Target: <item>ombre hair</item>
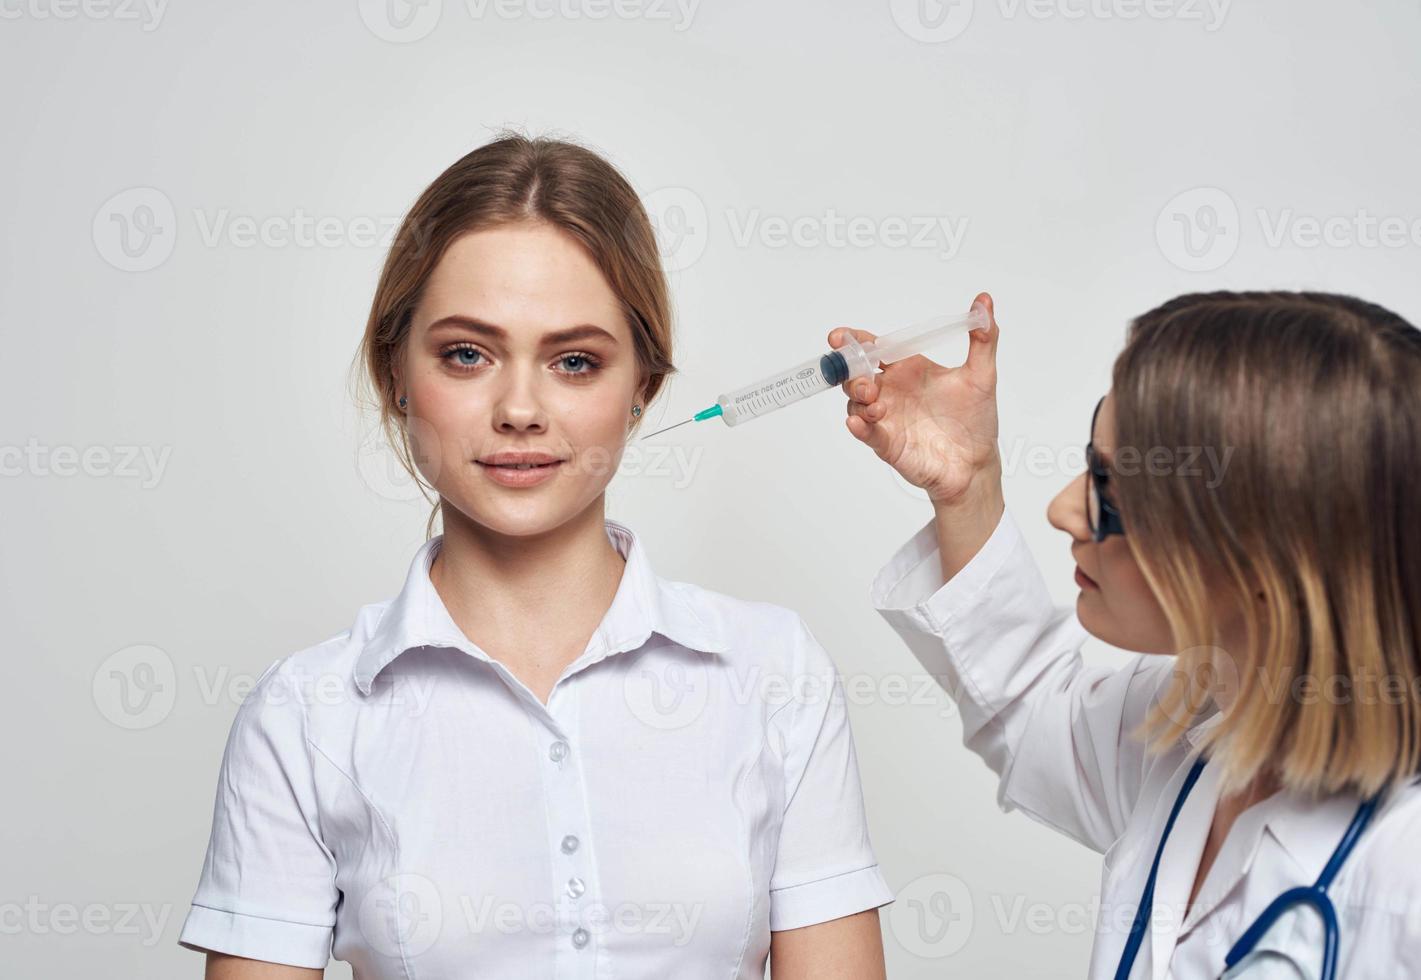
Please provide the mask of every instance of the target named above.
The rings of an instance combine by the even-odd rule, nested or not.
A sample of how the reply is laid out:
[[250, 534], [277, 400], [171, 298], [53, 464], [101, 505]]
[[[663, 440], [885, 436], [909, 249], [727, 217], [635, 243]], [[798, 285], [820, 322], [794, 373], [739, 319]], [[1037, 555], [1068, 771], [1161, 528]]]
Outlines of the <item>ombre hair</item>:
[[[1421, 426], [1421, 332], [1393, 312], [1352, 297], [1319, 293], [1220, 292], [1180, 296], [1135, 319], [1113, 371], [1116, 443], [1140, 454], [1211, 450], [1228, 465], [1215, 482], [1179, 467], [1167, 474], [1137, 471], [1111, 476], [1131, 549], [1168, 617], [1178, 651], [1176, 675], [1160, 696], [1144, 728], [1158, 747], [1172, 743], [1214, 710], [1210, 685], [1224, 674], [1235, 695], [1201, 742], [1222, 768], [1225, 789], [1237, 789], [1271, 769], [1286, 788], [1310, 794], [1393, 791], [1421, 770]], [[1241, 615], [1245, 648], [1225, 651], [1218, 646], [1222, 617]]]
[[[675, 368], [672, 361], [672, 318], [668, 287], [651, 221], [632, 186], [614, 166], [592, 150], [567, 141], [505, 133], [454, 162], [425, 189], [400, 225], [380, 276], [356, 359], [370, 403], [379, 411], [380, 427], [404, 469], [429, 498], [414, 461], [405, 415], [397, 406], [394, 367], [402, 356], [410, 334], [412, 317], [428, 280], [453, 241], [464, 234], [521, 222], [545, 223], [573, 238], [592, 259], [619, 300], [631, 334], [641, 374], [643, 405], [651, 402]], [[426, 529], [430, 534], [439, 509], [436, 501]]]

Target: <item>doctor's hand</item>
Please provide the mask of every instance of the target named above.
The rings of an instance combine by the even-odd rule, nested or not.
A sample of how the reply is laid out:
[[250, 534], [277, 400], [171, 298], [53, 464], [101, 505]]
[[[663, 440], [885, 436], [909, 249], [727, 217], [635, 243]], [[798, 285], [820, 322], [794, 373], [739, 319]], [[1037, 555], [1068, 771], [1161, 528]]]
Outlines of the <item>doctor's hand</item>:
[[[965, 361], [958, 367], [944, 367], [919, 354], [884, 366], [878, 374], [845, 382], [848, 430], [910, 483], [926, 491], [936, 511], [945, 577], [951, 577], [978, 549], [995, 528], [1003, 510], [996, 396], [996, 357], [999, 335], [992, 298], [983, 292], [976, 299], [989, 313], [989, 326], [969, 332], [969, 348]], [[841, 347], [851, 335], [863, 344], [877, 338], [867, 331], [837, 328], [828, 335], [832, 348]]]

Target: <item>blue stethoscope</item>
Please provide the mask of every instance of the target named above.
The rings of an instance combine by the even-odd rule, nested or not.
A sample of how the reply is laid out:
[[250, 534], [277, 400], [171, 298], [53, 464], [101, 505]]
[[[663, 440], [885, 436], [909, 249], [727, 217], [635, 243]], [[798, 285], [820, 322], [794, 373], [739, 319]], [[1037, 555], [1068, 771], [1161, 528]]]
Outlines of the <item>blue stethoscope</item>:
[[[1326, 891], [1349, 855], [1374, 814], [1379, 799], [1375, 796], [1363, 801], [1314, 885], [1292, 888], [1279, 895], [1245, 931], [1228, 952], [1225, 962], [1226, 969], [1231, 970], [1252, 952], [1267, 931], [1286, 912], [1298, 905], [1312, 905], [1321, 916], [1325, 929], [1321, 980], [1335, 980], [1339, 930], [1335, 908]], [[1151, 917], [1156, 876], [1166, 842], [1184, 803], [1203, 770], [1205, 760], [1201, 758], [1195, 762], [1182, 785], [1166, 823], [1114, 980], [1128, 980]]]

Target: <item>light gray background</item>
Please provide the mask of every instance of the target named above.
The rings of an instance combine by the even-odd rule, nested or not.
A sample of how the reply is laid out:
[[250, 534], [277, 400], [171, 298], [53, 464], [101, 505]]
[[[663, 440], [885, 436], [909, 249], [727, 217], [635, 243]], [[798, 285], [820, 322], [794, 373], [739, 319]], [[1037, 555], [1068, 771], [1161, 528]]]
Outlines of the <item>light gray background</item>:
[[[1, 614], [6, 630], [0, 955], [4, 976], [196, 977], [202, 958], [174, 945], [206, 845], [218, 759], [243, 686], [278, 657], [345, 629], [358, 605], [394, 595], [421, 539], [425, 510], [371, 442], [345, 386], [390, 228], [430, 179], [503, 125], [577, 135], [621, 165], [657, 213], [674, 273], [680, 368], [648, 426], [703, 408], [718, 392], [810, 355], [838, 323], [882, 329], [965, 306], [980, 288], [998, 298], [1006, 490], [1060, 602], [1074, 599], [1066, 541], [1044, 523], [1045, 503], [1081, 467], [1079, 448], [1128, 318], [1183, 290], [1311, 286], [1360, 293], [1419, 322], [1420, 193], [1421, 13], [1415, 0], [1340, 5], [1319, 0], [983, 0], [835, 3], [704, 0], [692, 8], [649, 0], [444, 0], [413, 9], [373, 2], [122, 5], [0, 0], [0, 177], [8, 192], [0, 258], [3, 321]], [[929, 510], [845, 431], [837, 393], [734, 431], [712, 422], [679, 431], [671, 457], [630, 456], [608, 510], [640, 531], [661, 574], [799, 609], [860, 694], [851, 707], [875, 845], [900, 901], [883, 922], [892, 977], [1059, 977], [1084, 971], [1099, 859], [1021, 816], [996, 811], [993, 778], [960, 744], [959, 721], [866, 600], [871, 575]]]

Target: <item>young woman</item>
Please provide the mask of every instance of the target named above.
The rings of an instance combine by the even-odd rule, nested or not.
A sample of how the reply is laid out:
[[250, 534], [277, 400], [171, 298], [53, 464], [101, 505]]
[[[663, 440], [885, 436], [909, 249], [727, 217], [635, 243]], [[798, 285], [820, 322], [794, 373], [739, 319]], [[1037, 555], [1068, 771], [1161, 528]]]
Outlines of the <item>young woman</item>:
[[[1074, 611], [1053, 609], [1045, 584], [1004, 504], [995, 412], [997, 325], [974, 334], [965, 364], [948, 370], [919, 357], [888, 366], [876, 379], [849, 383], [848, 429], [935, 501], [935, 519], [894, 555], [874, 583], [873, 603], [961, 706], [966, 744], [1000, 775], [1000, 801], [1105, 854], [1100, 913], [1089, 977], [1213, 978], [1230, 968], [1251, 976], [1385, 978], [1415, 975], [1421, 960], [1421, 660], [1421, 333], [1386, 309], [1348, 297], [1305, 293], [1219, 293], [1182, 296], [1136, 319], [1093, 423], [1086, 473], [1072, 481], [1049, 507], [1049, 521], [1070, 536], [1080, 594]], [[1140, 655], [1120, 670], [1087, 668], [1078, 651], [1088, 634]]]
[[762, 978], [768, 957], [776, 978], [883, 977], [877, 908], [891, 899], [868, 839], [849, 724], [832, 662], [794, 612], [658, 578], [633, 532], [604, 518], [604, 493], [630, 434], [672, 367], [667, 289], [648, 217], [628, 183], [595, 153], [568, 143], [508, 136], [459, 159], [424, 192], [402, 225], [377, 288], [360, 358], [406, 463], [436, 491], [443, 532], [417, 549], [399, 595], [360, 610], [348, 631], [272, 664], [238, 712], [222, 762], [211, 841], [181, 943], [208, 952], [207, 977], [238, 980], [320, 977], [330, 955], [350, 963], [357, 978]]

